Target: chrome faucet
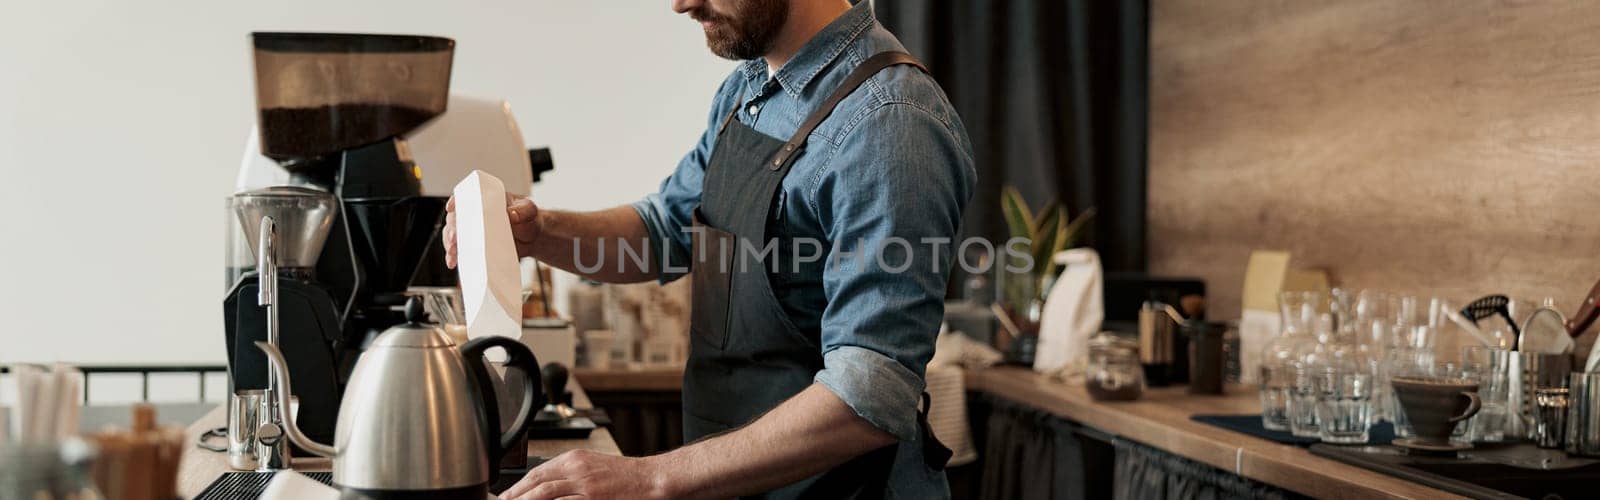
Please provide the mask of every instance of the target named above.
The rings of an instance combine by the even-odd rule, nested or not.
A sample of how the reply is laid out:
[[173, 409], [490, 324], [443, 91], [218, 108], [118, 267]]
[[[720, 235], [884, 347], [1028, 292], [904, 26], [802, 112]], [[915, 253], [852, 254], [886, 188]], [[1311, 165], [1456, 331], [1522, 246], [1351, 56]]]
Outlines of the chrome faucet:
[[[262, 402], [262, 421], [255, 433], [256, 440], [257, 472], [290, 469], [290, 449], [284, 437], [283, 412], [279, 411], [280, 401], [278, 395], [284, 388], [284, 383], [278, 377], [279, 370], [275, 366], [280, 360], [268, 357], [268, 384]], [[279, 343], [278, 311], [276, 304], [278, 275], [276, 257], [275, 222], [271, 216], [263, 216], [260, 223], [257, 254], [258, 284], [258, 305], [264, 307], [267, 327], [267, 342], [275, 348]]]

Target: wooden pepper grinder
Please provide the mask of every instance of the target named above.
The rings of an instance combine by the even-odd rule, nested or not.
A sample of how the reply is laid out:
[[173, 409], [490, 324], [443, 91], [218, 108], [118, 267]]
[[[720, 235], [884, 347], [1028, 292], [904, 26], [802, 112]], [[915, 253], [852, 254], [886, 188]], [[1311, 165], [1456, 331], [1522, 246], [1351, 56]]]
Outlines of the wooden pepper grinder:
[[169, 500], [177, 498], [176, 478], [184, 442], [182, 431], [178, 428], [156, 426], [156, 410], [150, 404], [137, 404], [132, 407], [132, 429], [128, 432], [108, 430], [90, 436], [99, 451], [93, 470], [94, 482], [106, 499], [113, 500]]

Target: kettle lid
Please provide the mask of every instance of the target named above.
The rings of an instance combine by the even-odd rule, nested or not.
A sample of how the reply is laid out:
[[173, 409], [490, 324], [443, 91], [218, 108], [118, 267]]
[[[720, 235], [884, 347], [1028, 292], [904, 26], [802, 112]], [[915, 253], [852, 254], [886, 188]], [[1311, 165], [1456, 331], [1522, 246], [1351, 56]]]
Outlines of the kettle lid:
[[396, 347], [417, 348], [452, 347], [456, 344], [438, 328], [425, 323], [426, 318], [420, 297], [410, 297], [407, 301], [405, 307], [406, 322], [389, 328], [380, 334], [368, 348]]

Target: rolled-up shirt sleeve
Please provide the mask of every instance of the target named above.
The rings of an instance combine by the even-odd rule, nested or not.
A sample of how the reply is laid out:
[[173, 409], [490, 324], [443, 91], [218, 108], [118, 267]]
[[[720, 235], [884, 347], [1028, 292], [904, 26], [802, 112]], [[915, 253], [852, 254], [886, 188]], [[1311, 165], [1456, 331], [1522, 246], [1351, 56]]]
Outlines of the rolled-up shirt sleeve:
[[722, 83], [714, 98], [706, 129], [692, 150], [683, 157], [672, 174], [662, 181], [659, 190], [631, 204], [643, 222], [648, 234], [653, 266], [658, 272], [658, 279], [663, 284], [682, 277], [689, 265], [690, 234], [683, 229], [691, 226], [693, 210], [700, 203], [704, 177], [717, 137], [717, 130], [721, 120], [731, 109], [737, 99], [738, 80], [743, 73], [736, 70]]
[[917, 433], [916, 418], [926, 370], [943, 315], [943, 300], [963, 210], [976, 180], [968, 147], [947, 122], [911, 104], [888, 103], [868, 111], [852, 131], [846, 131], [818, 179], [814, 210], [832, 244], [822, 282], [828, 303], [820, 323], [824, 368], [813, 378], [874, 426], [902, 440], [912, 440]]
[[[658, 281], [663, 284], [676, 280], [684, 274], [680, 271], [687, 267], [689, 247], [688, 234], [681, 229], [687, 226], [688, 222], [680, 222], [674, 214], [677, 211], [669, 195], [660, 192], [649, 194], [644, 198], [631, 204], [642, 220], [647, 231], [653, 264], [657, 272]], [[664, 185], [673, 181], [670, 177], [664, 184], [662, 191], [666, 191], [668, 187]], [[691, 204], [689, 210], [694, 209]]]

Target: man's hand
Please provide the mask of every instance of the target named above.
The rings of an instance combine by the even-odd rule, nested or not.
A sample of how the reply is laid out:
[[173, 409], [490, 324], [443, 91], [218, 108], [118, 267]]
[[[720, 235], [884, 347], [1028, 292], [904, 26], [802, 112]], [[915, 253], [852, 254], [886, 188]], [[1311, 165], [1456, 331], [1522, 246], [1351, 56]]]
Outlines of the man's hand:
[[[528, 198], [515, 196], [508, 193], [506, 197], [507, 209], [513, 236], [519, 257], [531, 256], [534, 241], [540, 232], [537, 224], [539, 208]], [[452, 196], [446, 203], [446, 222], [443, 232], [443, 242], [446, 253], [446, 265], [453, 269], [457, 266], [456, 222], [454, 197]]]
[[[518, 257], [532, 257], [548, 265], [598, 281], [617, 283], [634, 283], [656, 278], [658, 274], [647, 267], [625, 266], [615, 254], [605, 254], [604, 249], [609, 246], [613, 252], [625, 241], [650, 260], [649, 234], [643, 220], [635, 209], [626, 205], [593, 212], [572, 212], [557, 210], [542, 210], [530, 199], [508, 193], [506, 199], [509, 222]], [[453, 269], [458, 265], [457, 226], [454, 197], [446, 203], [445, 226], [442, 233], [446, 264]], [[618, 262], [618, 266], [601, 266], [597, 269], [578, 267], [577, 262], [590, 263]]]
[[668, 498], [665, 485], [665, 475], [660, 471], [656, 461], [649, 458], [632, 458], [601, 454], [585, 450], [574, 450], [562, 454], [530, 471], [519, 481], [501, 495], [502, 499], [531, 500], [551, 500], [562, 498], [613, 499], [645, 499]]

